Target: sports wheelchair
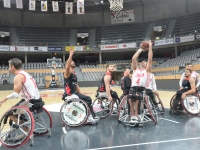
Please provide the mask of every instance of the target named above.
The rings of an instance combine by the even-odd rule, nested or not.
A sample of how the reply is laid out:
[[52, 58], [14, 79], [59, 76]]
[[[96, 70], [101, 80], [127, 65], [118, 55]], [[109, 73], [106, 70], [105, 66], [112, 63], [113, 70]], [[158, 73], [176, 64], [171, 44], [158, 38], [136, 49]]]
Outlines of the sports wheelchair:
[[97, 98], [93, 101], [92, 106], [95, 113], [100, 119], [105, 118], [107, 117], [113, 113], [113, 114], [117, 114], [119, 106], [119, 103], [117, 99], [113, 98], [111, 102], [108, 100], [108, 96], [106, 92], [98, 92], [98, 90], [96, 95], [94, 96]]
[[177, 113], [182, 112], [184, 111], [188, 113], [190, 115], [196, 115], [200, 114], [200, 98], [198, 92], [192, 95], [187, 95], [185, 99], [181, 99], [181, 101], [179, 103], [177, 108], [174, 108], [173, 103], [174, 105], [174, 101], [176, 97], [176, 93], [175, 96], [174, 94], [170, 101], [170, 109], [169, 113], [172, 114], [172, 113], [179, 114]]
[[[41, 99], [39, 100], [30, 100], [27, 104], [29, 107], [29, 109], [23, 106], [24, 105], [20, 106], [20, 103], [19, 103], [11, 108], [6, 112], [5, 112], [0, 121], [0, 142], [5, 146], [9, 148], [15, 148], [19, 147], [23, 145], [30, 139], [31, 141], [30, 146], [33, 146], [34, 141], [33, 136], [33, 134], [38, 135], [48, 134], [49, 138], [51, 136], [52, 120], [52, 118], [49, 112], [43, 107], [44, 103]], [[12, 120], [8, 117], [10, 117], [13, 116], [17, 120], [15, 121]], [[22, 99], [21, 103], [25, 102]]]
[[158, 117], [157, 113], [156, 108], [151, 99], [148, 95], [147, 97], [145, 90], [143, 92], [143, 96], [140, 95], [140, 99], [139, 106], [138, 110], [140, 115], [137, 117], [141, 119], [140, 120], [138, 123], [130, 123], [131, 116], [130, 113], [130, 107], [128, 101], [128, 95], [124, 96], [119, 106], [118, 115], [118, 122], [123, 123], [127, 125], [134, 126], [142, 126], [143, 128], [143, 123], [146, 122], [153, 121], [156, 125], [158, 121]]
[[80, 99], [79, 98], [77, 95], [73, 94], [71, 96], [67, 96], [65, 97], [65, 101], [63, 105], [61, 106], [60, 113], [60, 117], [63, 124], [63, 126], [73, 127], [77, 127], [86, 124], [98, 124], [98, 121], [96, 120], [92, 120], [92, 121], [87, 123], [87, 121], [90, 121], [89, 114], [90, 116], [90, 110], [86, 102]]
[[162, 101], [159, 96], [157, 96], [156, 94], [155, 99], [158, 99], [156, 101], [159, 103], [155, 104], [154, 103], [157, 113], [157, 114], [164, 115], [165, 109], [163, 104]]

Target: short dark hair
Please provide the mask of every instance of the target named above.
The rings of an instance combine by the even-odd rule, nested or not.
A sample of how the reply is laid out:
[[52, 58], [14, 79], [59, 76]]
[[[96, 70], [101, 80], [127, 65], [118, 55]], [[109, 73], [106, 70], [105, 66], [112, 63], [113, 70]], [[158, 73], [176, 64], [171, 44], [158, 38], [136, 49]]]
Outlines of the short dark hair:
[[16, 68], [14, 69], [20, 70], [22, 67], [22, 61], [21, 60], [17, 58], [12, 58], [14, 59], [10, 59], [8, 62], [11, 67], [12, 65]]
[[131, 70], [129, 68], [125, 68], [124, 71], [124, 73], [127, 69]]
[[106, 67], [106, 69], [109, 68], [110, 65], [114, 65], [112, 64], [107, 64]]
[[185, 69], [188, 70], [191, 74], [191, 70], [189, 69]]

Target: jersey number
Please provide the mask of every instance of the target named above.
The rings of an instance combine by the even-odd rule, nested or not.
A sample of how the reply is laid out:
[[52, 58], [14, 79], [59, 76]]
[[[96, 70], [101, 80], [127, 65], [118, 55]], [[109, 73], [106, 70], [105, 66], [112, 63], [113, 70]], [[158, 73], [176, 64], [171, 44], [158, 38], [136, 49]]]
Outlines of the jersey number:
[[139, 79], [135, 82], [138, 84], [140, 83], [140, 78], [137, 78]]
[[32, 78], [30, 78], [34, 84], [35, 86], [36, 89], [37, 87], [37, 85], [34, 79]]

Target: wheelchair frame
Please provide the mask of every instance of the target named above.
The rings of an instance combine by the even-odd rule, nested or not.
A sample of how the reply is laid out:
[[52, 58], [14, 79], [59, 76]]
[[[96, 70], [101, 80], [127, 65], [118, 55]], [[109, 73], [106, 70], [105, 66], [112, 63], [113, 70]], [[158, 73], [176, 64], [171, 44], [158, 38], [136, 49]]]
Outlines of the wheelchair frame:
[[[190, 115], [194, 116], [200, 114], [200, 110], [199, 113], [192, 113], [188, 111], [185, 107], [183, 103], [183, 99], [181, 99], [180, 104], [182, 106], [183, 110], [174, 109], [172, 106], [173, 105], [173, 101], [176, 96], [176, 94], [174, 94], [171, 99], [170, 102], [170, 108], [169, 112], [170, 114], [174, 113], [178, 114], [178, 112], [183, 112], [184, 111]], [[197, 97], [199, 100], [200, 101], [199, 93], [198, 92], [194, 94], [192, 94], [192, 95]]]
[[[33, 134], [40, 135], [42, 135], [48, 133], [49, 138], [51, 135], [52, 122], [52, 118], [49, 112], [48, 112], [44, 107], [42, 112], [38, 113], [37, 112], [35, 113], [31, 111], [27, 108], [23, 106], [14, 106], [9, 109], [9, 110], [5, 112], [0, 121], [0, 141], [5, 147], [12, 148], [16, 148], [21, 146], [25, 144], [29, 139], [31, 140], [30, 145], [31, 146], [33, 146], [34, 140]], [[14, 134], [18, 134], [20, 132], [26, 135], [25, 137], [20, 140], [15, 140], [13, 139], [17, 137], [18, 136]], [[47, 114], [49, 121], [49, 128], [47, 125], [44, 120], [41, 113], [43, 113]], [[8, 117], [12, 115], [15, 115], [18, 119], [17, 124]], [[4, 127], [5, 125], [9, 126], [10, 130], [2, 133]], [[29, 131], [27, 135], [26, 133], [23, 129], [24, 126], [29, 126]], [[27, 120], [26, 117], [30, 120], [24, 123], [20, 124], [19, 122], [23, 119], [25, 119], [23, 121]], [[7, 139], [8, 137], [12, 143], [10, 144], [5, 142]], [[44, 128], [34, 128], [36, 127], [35, 124], [37, 124]], [[43, 124], [37, 122], [41, 119], [44, 124], [44, 126]], [[44, 129], [44, 131], [43, 132], [39, 132], [36, 130], [41, 130]], [[9, 132], [14, 132], [16, 131], [18, 133], [11, 133]], [[4, 136], [6, 136], [6, 139], [4, 139]], [[26, 116], [24, 115], [25, 113], [26, 115]], [[16, 143], [14, 142], [17, 141]], [[37, 117], [37, 121], [36, 119]]]
[[[136, 123], [130, 123], [131, 116], [130, 115], [130, 111], [128, 107], [128, 95], [124, 96], [122, 100], [121, 101], [118, 112], [118, 122], [121, 122], [127, 125], [134, 126], [142, 126], [143, 128], [143, 123], [146, 122], [153, 121], [156, 125], [158, 121], [158, 117], [157, 112], [153, 103], [149, 96], [148, 97], [145, 93], [145, 91], [143, 91], [143, 97], [140, 101], [141, 104], [138, 105], [140, 105], [139, 110], [141, 112], [139, 116], [140, 116], [140, 122]], [[146, 109], [143, 107], [146, 106]], [[122, 113], [124, 114], [121, 114]]]

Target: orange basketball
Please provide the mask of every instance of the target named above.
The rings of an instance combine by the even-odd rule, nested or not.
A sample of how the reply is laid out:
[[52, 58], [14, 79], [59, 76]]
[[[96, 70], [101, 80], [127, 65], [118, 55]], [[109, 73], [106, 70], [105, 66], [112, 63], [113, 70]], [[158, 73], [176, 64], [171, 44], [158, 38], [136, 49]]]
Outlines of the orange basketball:
[[141, 48], [145, 50], [148, 50], [149, 48], [149, 43], [146, 41], [142, 41], [140, 45], [140, 49]]

